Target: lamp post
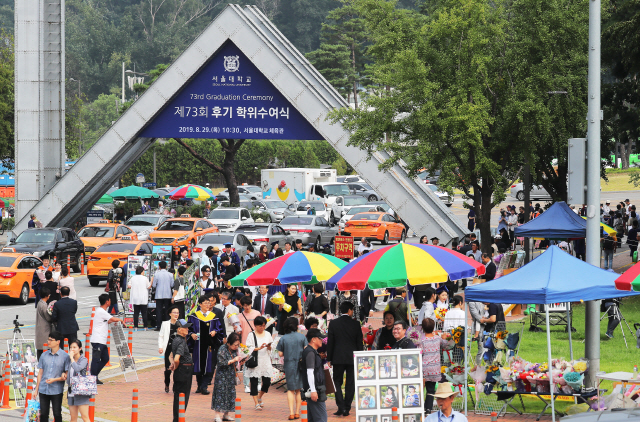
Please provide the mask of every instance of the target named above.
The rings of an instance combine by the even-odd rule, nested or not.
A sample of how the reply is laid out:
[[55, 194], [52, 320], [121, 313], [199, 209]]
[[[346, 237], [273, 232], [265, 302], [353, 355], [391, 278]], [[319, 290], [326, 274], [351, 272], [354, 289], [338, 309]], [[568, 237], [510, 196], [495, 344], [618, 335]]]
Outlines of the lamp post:
[[[138, 72], [130, 70], [125, 70], [123, 74], [123, 87], [124, 85], [124, 74], [130, 74], [144, 76], [148, 76], [150, 75], [142, 72]], [[137, 96], [136, 94], [136, 98], [137, 100]]]
[[[79, 106], [79, 136], [78, 156], [79, 158], [82, 154], [82, 108], [80, 104]], [[78, 99], [81, 100], [81, 81], [70, 77], [70, 81], [73, 81], [78, 82]]]

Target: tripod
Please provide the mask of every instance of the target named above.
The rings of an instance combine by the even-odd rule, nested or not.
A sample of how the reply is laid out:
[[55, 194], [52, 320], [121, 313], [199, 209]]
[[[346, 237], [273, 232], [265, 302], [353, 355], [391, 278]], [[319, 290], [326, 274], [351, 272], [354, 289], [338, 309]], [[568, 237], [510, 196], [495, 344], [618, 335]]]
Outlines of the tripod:
[[[600, 321], [602, 321], [605, 317], [609, 316], [609, 312], [612, 311], [614, 318], [621, 322], [624, 321], [624, 322], [632, 336], [635, 338], [635, 335], [631, 328], [626, 319], [621, 312], [617, 301], [613, 301], [611, 305], [608, 306], [604, 314], [601, 316]], [[625, 345], [628, 349], [627, 341], [623, 326], [621, 326], [621, 329]]]
[[[20, 327], [25, 325], [19, 323], [18, 320], [19, 315], [16, 315], [16, 319], [13, 321], [14, 327], [13, 331], [13, 335], [11, 343], [11, 347], [14, 348], [16, 344], [16, 340], [20, 341], [21, 344], [25, 342], [24, 336], [22, 334]], [[23, 393], [22, 388], [16, 388], [16, 384], [14, 382], [14, 393], [16, 401], [21, 400], [25, 400]], [[9, 354], [12, 361], [18, 361], [22, 362], [22, 359], [15, 360], [13, 354], [13, 350], [9, 350]], [[34, 365], [34, 370], [37, 371], [37, 367], [38, 366]], [[11, 371], [13, 371], [13, 365], [9, 373], [13, 375]]]

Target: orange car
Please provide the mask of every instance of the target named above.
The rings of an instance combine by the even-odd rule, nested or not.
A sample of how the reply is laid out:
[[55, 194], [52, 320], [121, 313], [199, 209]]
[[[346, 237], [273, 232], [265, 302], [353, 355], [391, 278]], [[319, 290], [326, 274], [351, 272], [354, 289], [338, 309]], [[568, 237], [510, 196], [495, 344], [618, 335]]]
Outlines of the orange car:
[[95, 250], [88, 259], [87, 270], [88, 279], [91, 286], [98, 286], [100, 280], [106, 280], [110, 269], [112, 268], [112, 262], [116, 259], [120, 260], [120, 267], [124, 267], [127, 261], [127, 257], [131, 254], [137, 254], [138, 250], [143, 249], [145, 254], [152, 254], [152, 245], [149, 241], [129, 240], [127, 235], [124, 239], [119, 239], [106, 242]]
[[389, 214], [382, 212], [364, 212], [354, 215], [345, 225], [344, 232], [348, 235], [358, 238], [366, 237], [369, 240], [380, 240], [383, 244], [387, 244], [389, 240], [393, 240], [404, 241], [406, 234], [406, 230], [405, 226]]
[[34, 271], [42, 265], [42, 261], [33, 255], [13, 252], [0, 252], [0, 297], [6, 297], [14, 299], [22, 305], [27, 304], [29, 298], [35, 298], [35, 294], [31, 288]]
[[117, 223], [98, 223], [94, 224], [89, 224], [82, 228], [77, 234], [85, 245], [85, 259], [89, 256], [101, 245], [108, 241], [117, 239], [123, 236], [130, 236], [134, 241], [138, 239], [137, 234], [131, 229], [125, 225]]
[[162, 244], [169, 244], [173, 246], [189, 246], [193, 249], [201, 237], [207, 234], [219, 232], [218, 228], [206, 219], [202, 218], [182, 217], [178, 218], [172, 218], [166, 221], [155, 230], [149, 234], [149, 240], [157, 245]]

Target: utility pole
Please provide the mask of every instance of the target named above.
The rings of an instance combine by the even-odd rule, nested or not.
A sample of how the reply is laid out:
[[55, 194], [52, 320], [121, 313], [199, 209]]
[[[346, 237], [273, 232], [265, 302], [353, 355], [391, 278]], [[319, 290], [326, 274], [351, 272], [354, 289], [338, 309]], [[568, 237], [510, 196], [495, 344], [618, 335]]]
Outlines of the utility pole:
[[79, 104], [78, 102], [79, 116], [79, 136], [78, 155], [79, 159], [82, 155], [83, 146], [82, 139], [82, 119], [81, 86], [81, 81], [70, 77], [70, 81], [73, 81], [78, 82], [78, 96]]
[[[525, 225], [530, 219], [530, 195], [531, 187], [530, 164], [530, 156], [527, 154], [525, 167], [524, 172], [524, 179], [523, 183], [524, 193], [524, 206], [525, 212], [524, 221]], [[527, 237], [524, 238], [525, 260], [525, 264], [529, 263], [531, 258], [530, 255], [530, 239]]]
[[[589, 0], [588, 92], [587, 167], [587, 221], [586, 258], [587, 262], [597, 267], [600, 267], [600, 215], [599, 211], [600, 197], [600, 163], [601, 141], [600, 137], [601, 103], [601, 44], [600, 40], [601, 32], [601, 0]], [[599, 301], [591, 301], [586, 303], [585, 334], [585, 354], [590, 366], [585, 382], [586, 386], [595, 386], [595, 374], [600, 371], [600, 340]]]
[[122, 104], [126, 103], [125, 102], [125, 62], [122, 62], [122, 92], [121, 96]]

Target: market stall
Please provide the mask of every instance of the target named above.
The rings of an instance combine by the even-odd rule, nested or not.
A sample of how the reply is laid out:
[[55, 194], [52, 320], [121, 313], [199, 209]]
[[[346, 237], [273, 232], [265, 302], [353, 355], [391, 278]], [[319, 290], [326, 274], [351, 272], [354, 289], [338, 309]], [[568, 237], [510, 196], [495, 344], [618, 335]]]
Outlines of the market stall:
[[[551, 246], [547, 251], [517, 271], [490, 282], [469, 287], [465, 293], [467, 302], [504, 302], [525, 304], [530, 303], [549, 305], [557, 303], [590, 301], [604, 299], [631, 296], [638, 293], [616, 290], [614, 282], [618, 275], [586, 263], [568, 254], [556, 246]], [[582, 381], [581, 376], [587, 369], [587, 363], [579, 365], [578, 369], [583, 370], [582, 374], [566, 376], [580, 372], [576, 370], [575, 361], [571, 361], [556, 367], [557, 361], [553, 361], [551, 355], [550, 332], [547, 315], [547, 325], [546, 323], [548, 361], [543, 369], [547, 372], [547, 382], [540, 376], [544, 371], [538, 366], [538, 379], [534, 377], [535, 373], [530, 375], [532, 379], [528, 380], [530, 384], [532, 380], [537, 383], [541, 379], [548, 384], [552, 411], [552, 420], [555, 421], [555, 412], [554, 395], [558, 389], [562, 390], [562, 382], [569, 383], [570, 380], [578, 389]], [[515, 377], [515, 372], [510, 372], [507, 376]], [[567, 282], [569, 278], [580, 282]], [[527, 365], [523, 363], [523, 369], [527, 370]], [[517, 375], [520, 379], [522, 371]], [[550, 309], [546, 307], [546, 314]], [[465, 365], [468, 372], [469, 367]], [[526, 389], [521, 393], [526, 393]]]

